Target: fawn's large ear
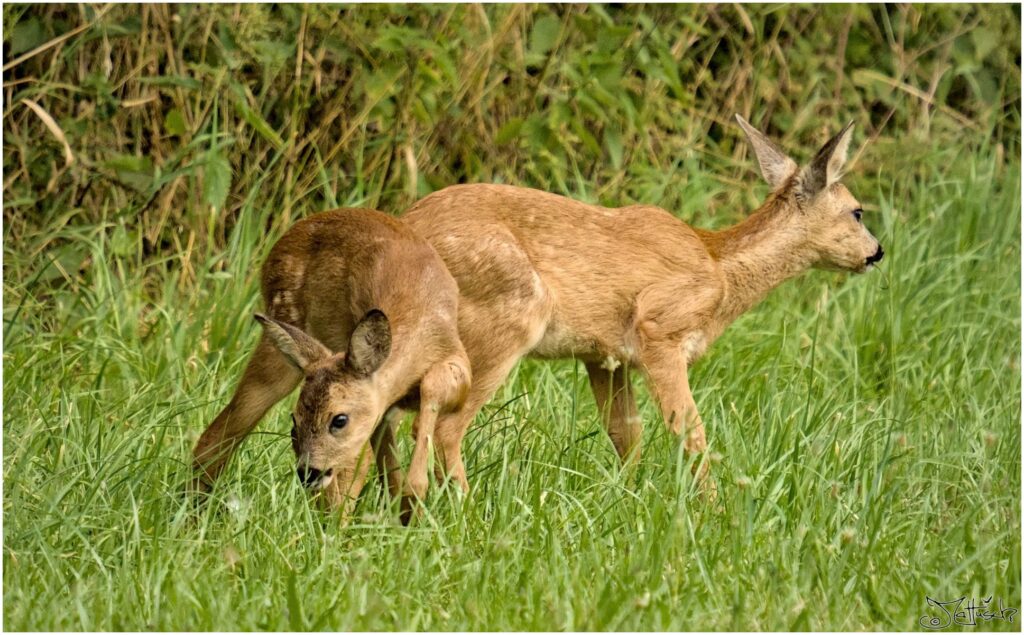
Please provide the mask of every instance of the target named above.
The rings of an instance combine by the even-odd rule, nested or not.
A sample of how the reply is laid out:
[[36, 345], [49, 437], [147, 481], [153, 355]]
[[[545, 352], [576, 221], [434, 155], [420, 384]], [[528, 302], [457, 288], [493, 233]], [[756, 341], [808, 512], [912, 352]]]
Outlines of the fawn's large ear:
[[353, 329], [346, 356], [347, 366], [360, 375], [367, 376], [376, 371], [389, 356], [391, 348], [391, 333], [389, 321], [385, 314], [377, 309], [371, 309]]
[[735, 114], [736, 120], [744, 131], [753, 148], [759, 164], [761, 172], [766, 181], [775, 189], [784, 183], [797, 169], [797, 164], [775, 143], [752, 126], [741, 115]]
[[266, 334], [277, 348], [291, 364], [303, 372], [313, 364], [331, 355], [329, 350], [320, 342], [300, 329], [291, 325], [257, 313], [253, 316], [263, 327]]
[[800, 189], [803, 196], [809, 198], [838, 181], [842, 175], [842, 169], [847, 159], [848, 151], [852, 137], [853, 120], [821, 148], [809, 165], [803, 169], [800, 179]]

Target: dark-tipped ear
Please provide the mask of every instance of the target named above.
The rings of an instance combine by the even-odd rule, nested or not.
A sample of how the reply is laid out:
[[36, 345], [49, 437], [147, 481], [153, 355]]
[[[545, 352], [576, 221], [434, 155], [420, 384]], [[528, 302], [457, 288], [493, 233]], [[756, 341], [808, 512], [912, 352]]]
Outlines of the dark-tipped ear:
[[303, 372], [313, 364], [331, 355], [329, 350], [317, 340], [300, 329], [291, 325], [257, 313], [253, 316], [263, 327], [266, 334], [277, 348], [291, 364]]
[[743, 130], [752, 146], [763, 176], [773, 189], [783, 184], [797, 169], [797, 164], [775, 143], [752, 126], [741, 115], [735, 114], [736, 119]]
[[377, 309], [372, 309], [363, 317], [353, 330], [346, 355], [347, 366], [357, 373], [364, 376], [372, 374], [380, 367], [390, 354], [391, 346], [391, 334], [389, 320], [383, 312]]
[[805, 197], [809, 198], [838, 181], [842, 175], [842, 169], [846, 161], [852, 135], [853, 120], [821, 148], [809, 165], [804, 168], [801, 174], [800, 183], [801, 192]]

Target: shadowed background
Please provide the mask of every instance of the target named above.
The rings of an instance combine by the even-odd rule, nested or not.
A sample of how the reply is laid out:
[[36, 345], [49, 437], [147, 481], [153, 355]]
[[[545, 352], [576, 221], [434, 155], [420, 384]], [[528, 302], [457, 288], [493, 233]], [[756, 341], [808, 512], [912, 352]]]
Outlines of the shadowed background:
[[[915, 629], [930, 596], [1000, 596], [1006, 605], [1020, 605], [1020, 8], [1008, 5], [543, 5], [4, 5], [4, 627], [18, 629], [787, 629]], [[883, 270], [858, 279], [815, 272], [781, 289], [730, 329], [695, 371], [694, 392], [718, 455], [721, 502], [712, 510], [693, 497], [688, 472], [644, 391], [645, 457], [633, 484], [620, 474], [577, 364], [524, 362], [478, 419], [464, 447], [474, 491], [466, 502], [435, 490], [427, 520], [414, 530], [395, 527], [373, 493], [361, 502], [365, 522], [341, 531], [307, 508], [291, 468], [286, 404], [274, 409], [228, 469], [208, 511], [192, 522], [178, 496], [194, 439], [227, 399], [259, 331], [253, 321], [259, 264], [275, 238], [300, 216], [345, 204], [397, 213], [422, 196], [455, 182], [500, 182], [535, 187], [606, 205], [656, 203], [696, 226], [719, 227], [737, 221], [767, 194], [732, 115], [738, 111], [803, 161], [848, 120], [857, 123], [847, 184], [865, 205], [865, 221], [887, 248]]]

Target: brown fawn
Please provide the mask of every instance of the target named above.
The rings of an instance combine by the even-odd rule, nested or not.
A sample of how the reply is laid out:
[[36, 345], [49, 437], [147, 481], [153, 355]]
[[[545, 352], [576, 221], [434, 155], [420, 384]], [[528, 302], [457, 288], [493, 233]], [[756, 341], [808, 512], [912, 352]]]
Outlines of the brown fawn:
[[[406, 502], [424, 498], [428, 485], [428, 454], [437, 418], [460, 408], [468, 392], [471, 374], [467, 357], [457, 332], [458, 288], [435, 250], [405, 225], [381, 212], [363, 209], [345, 209], [315, 214], [295, 224], [273, 247], [262, 269], [262, 294], [269, 316], [255, 315], [265, 331], [230, 402], [205, 431], [194, 449], [195, 488], [208, 489], [236, 448], [267, 411], [303, 381], [293, 416], [292, 442], [301, 481], [307, 488], [321, 492], [330, 508], [342, 507], [346, 516], [366, 479], [371, 455], [375, 455], [382, 480], [394, 496], [401, 490]], [[407, 478], [400, 486], [391, 423], [402, 408], [419, 407], [413, 425], [415, 445]], [[406, 520], [409, 506], [403, 505]]]
[[[688, 368], [729, 324], [782, 282], [812, 267], [863, 272], [882, 259], [883, 249], [861, 222], [861, 205], [839, 181], [851, 138], [851, 123], [825, 145], [802, 170], [779, 147], [737, 115], [772, 191], [765, 202], [741, 223], [718, 232], [692, 228], [663, 209], [647, 205], [606, 208], [535, 190], [501, 185], [457, 185], [420, 199], [402, 219], [435, 247], [459, 285], [459, 331], [473, 370], [473, 385], [463, 406], [439, 419], [436, 436], [440, 447], [457, 447], [473, 418], [522, 356], [581, 359], [585, 364], [594, 396], [613, 444], [623, 461], [639, 457], [641, 424], [628, 373], [631, 366], [642, 371], [672, 433], [683, 436], [685, 450], [695, 453], [706, 451], [705, 431], [689, 386]], [[443, 453], [443, 469], [465, 489], [469, 488], [459, 452]], [[713, 494], [706, 460], [694, 465]]]

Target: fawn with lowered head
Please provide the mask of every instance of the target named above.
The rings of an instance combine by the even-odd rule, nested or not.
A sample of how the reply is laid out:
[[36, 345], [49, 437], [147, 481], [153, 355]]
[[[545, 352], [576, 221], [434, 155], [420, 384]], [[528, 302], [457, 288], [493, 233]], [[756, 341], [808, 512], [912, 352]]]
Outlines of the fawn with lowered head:
[[[407, 500], [424, 497], [428, 485], [427, 458], [437, 418], [462, 406], [470, 384], [470, 366], [457, 332], [458, 288], [435, 250], [403, 224], [380, 212], [360, 208], [319, 213], [297, 223], [274, 245], [262, 269], [262, 292], [268, 316], [256, 315], [265, 331], [231, 400], [202, 435], [194, 450], [197, 489], [208, 489], [234, 451], [267, 410], [303, 382], [293, 416], [292, 441], [300, 479], [307, 488], [322, 492], [329, 506], [349, 509], [365, 480], [372, 455], [376, 454], [379, 473], [393, 495], [401, 489]], [[413, 426], [415, 445], [407, 478], [400, 486], [391, 421], [401, 408], [419, 407]]]
[[[721, 231], [695, 230], [661, 208], [647, 205], [606, 208], [531, 189], [499, 185], [457, 185], [420, 199], [402, 219], [435, 247], [459, 285], [459, 330], [474, 372], [473, 385], [464, 406], [440, 419], [436, 432], [441, 445], [457, 445], [479, 408], [489, 399], [521, 356], [582, 359], [608, 434], [623, 461], [639, 455], [641, 425], [628, 373], [631, 366], [643, 372], [671, 432], [683, 436], [685, 449], [698, 454], [706, 449], [705, 431], [689, 386], [688, 368], [729, 325], [780, 283], [812, 267], [863, 273], [883, 257], [882, 247], [861, 222], [861, 206], [839, 179], [851, 138], [851, 124], [825, 144], [807, 166], [801, 168], [770, 140], [737, 115], [772, 191], [765, 202], [741, 223]], [[467, 489], [462, 461], [447, 462], [443, 468]], [[700, 478], [707, 475], [707, 461], [697, 463]]]

